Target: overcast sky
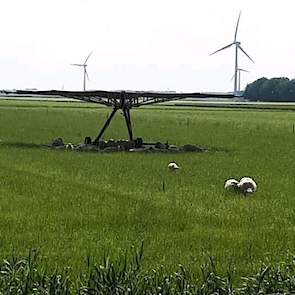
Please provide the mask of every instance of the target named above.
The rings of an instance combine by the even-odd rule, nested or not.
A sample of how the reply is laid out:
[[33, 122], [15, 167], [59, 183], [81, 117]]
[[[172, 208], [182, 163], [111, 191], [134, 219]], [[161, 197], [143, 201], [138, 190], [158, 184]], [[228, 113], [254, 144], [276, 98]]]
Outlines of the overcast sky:
[[145, 0], [0, 0], [0, 25], [1, 29], [0, 64], [0, 89], [24, 88], [82, 90], [83, 84], [83, 69], [69, 65], [73, 63], [83, 63], [90, 51], [94, 51], [88, 62], [88, 72], [91, 80], [87, 82], [87, 89], [96, 89], [115, 90], [119, 89], [144, 90], [209, 91], [233, 91], [233, 82], [231, 78], [234, 73], [234, 47], [211, 56], [209, 54], [233, 41], [238, 14], [242, 10], [238, 35], [238, 40], [247, 53], [255, 60], [254, 64], [240, 52], [238, 66], [250, 72], [242, 74], [242, 86], [263, 76], [268, 78], [282, 76], [295, 78], [295, 39], [294, 35], [295, 23], [295, 0], [289, 0]]

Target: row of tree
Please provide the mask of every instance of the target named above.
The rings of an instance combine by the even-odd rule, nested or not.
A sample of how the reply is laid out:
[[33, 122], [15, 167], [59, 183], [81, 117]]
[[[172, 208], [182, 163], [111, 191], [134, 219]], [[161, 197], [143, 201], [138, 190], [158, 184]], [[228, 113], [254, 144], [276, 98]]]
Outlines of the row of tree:
[[265, 78], [261, 78], [247, 85], [244, 94], [244, 98], [253, 101], [276, 101], [295, 102], [295, 79], [290, 80], [287, 78], [281, 77], [283, 78], [275, 78], [269, 79]]

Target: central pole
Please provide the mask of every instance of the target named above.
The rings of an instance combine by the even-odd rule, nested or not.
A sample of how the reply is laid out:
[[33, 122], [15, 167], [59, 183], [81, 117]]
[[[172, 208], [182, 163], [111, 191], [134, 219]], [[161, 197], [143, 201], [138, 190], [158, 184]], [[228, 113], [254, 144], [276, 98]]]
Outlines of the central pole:
[[130, 112], [130, 107], [132, 107], [128, 104], [128, 100], [126, 100], [126, 95], [125, 91], [122, 91], [120, 94], [120, 108], [122, 109], [126, 124], [128, 132], [130, 142], [131, 141], [133, 141], [133, 137], [131, 121]]
[[128, 132], [130, 142], [131, 141], [133, 141], [133, 135], [131, 121], [130, 112], [129, 108], [124, 108], [123, 111]]

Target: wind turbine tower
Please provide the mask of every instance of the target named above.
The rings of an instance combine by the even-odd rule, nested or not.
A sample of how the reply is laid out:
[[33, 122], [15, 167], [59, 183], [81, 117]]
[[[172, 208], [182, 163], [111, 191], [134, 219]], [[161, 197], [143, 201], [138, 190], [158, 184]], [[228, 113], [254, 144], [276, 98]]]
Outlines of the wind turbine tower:
[[[239, 93], [241, 90], [241, 72], [250, 72], [246, 70], [241, 68], [239, 68], [237, 69], [238, 73], [238, 76], [237, 81], [238, 79], [237, 86], [237, 92]], [[235, 75], [233, 75], [231, 79], [232, 80], [234, 79]]]
[[228, 45], [227, 45], [220, 49], [210, 54], [211, 55], [212, 55], [223, 50], [228, 48], [234, 45], [235, 47], [235, 59], [234, 78], [234, 94], [237, 95], [238, 93], [238, 77], [239, 73], [238, 62], [238, 53], [240, 49], [254, 64], [254, 61], [245, 51], [241, 46], [241, 42], [237, 41], [237, 34], [241, 13], [240, 11], [238, 18], [238, 20], [236, 26], [234, 38], [234, 41]]
[[83, 73], [84, 71], [83, 80], [83, 89], [85, 92], [86, 88], [86, 76], [89, 81], [89, 77], [87, 71], [87, 62], [92, 54], [93, 50], [87, 57], [84, 63], [82, 64], [72, 64], [70, 65], [76, 66], [83, 67]]
[[242, 91], [241, 90], [241, 72], [250, 72], [241, 68], [239, 68], [237, 69], [238, 73], [238, 92]]

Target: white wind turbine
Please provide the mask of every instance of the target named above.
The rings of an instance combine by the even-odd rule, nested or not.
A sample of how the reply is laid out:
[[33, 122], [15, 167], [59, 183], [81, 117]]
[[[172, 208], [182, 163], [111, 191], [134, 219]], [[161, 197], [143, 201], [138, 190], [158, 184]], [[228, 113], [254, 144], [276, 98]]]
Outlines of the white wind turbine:
[[[241, 90], [241, 72], [250, 72], [241, 68], [239, 68], [237, 69], [238, 73], [238, 77], [237, 79], [238, 81], [237, 86], [238, 84], [237, 89], [238, 94]], [[231, 79], [232, 80], [234, 79], [235, 75], [233, 75]]]
[[228, 45], [210, 54], [211, 55], [228, 48], [232, 46], [233, 45], [235, 45], [235, 62], [234, 79], [234, 94], [236, 95], [238, 91], [238, 49], [240, 49], [254, 64], [254, 61], [245, 51], [241, 46], [241, 42], [237, 41], [237, 34], [241, 13], [240, 11], [237, 23], [235, 32], [234, 41]]
[[86, 76], [89, 81], [89, 75], [88, 77], [87, 69], [86, 69], [88, 65], [87, 64], [88, 59], [89, 59], [93, 52], [92, 50], [89, 55], [87, 57], [84, 63], [82, 64], [72, 64], [70, 65], [76, 66], [83, 67], [84, 71], [83, 82], [83, 89], [85, 92], [86, 88]]

